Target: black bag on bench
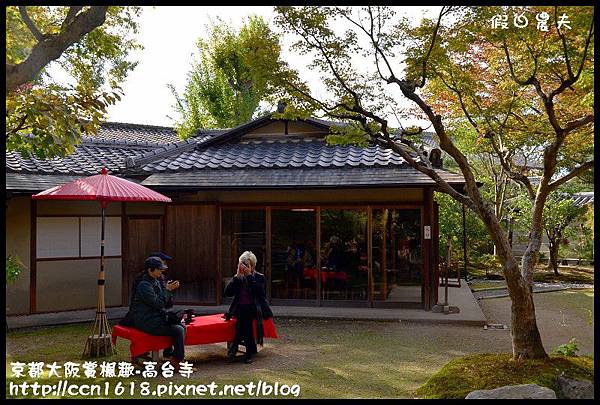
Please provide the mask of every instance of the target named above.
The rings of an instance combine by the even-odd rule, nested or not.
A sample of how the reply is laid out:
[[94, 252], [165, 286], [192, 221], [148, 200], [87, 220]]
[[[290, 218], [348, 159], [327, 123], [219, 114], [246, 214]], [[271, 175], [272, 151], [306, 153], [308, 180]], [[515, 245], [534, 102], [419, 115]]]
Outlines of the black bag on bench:
[[183, 324], [181, 322], [183, 318], [184, 313], [183, 309], [178, 311], [167, 311], [166, 314], [166, 320], [169, 325], [179, 325]]

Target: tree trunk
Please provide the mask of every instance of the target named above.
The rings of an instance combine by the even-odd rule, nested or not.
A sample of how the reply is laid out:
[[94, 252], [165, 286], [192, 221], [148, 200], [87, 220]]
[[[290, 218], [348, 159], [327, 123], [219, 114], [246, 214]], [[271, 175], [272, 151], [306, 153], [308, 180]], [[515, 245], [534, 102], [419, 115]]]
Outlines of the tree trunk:
[[521, 269], [512, 252], [506, 232], [501, 228], [500, 223], [491, 210], [483, 208], [480, 213], [493, 240], [500, 258], [503, 264], [503, 271], [511, 301], [511, 331], [513, 351], [513, 359], [519, 361], [524, 359], [541, 358], [548, 358], [543, 346], [536, 321], [535, 310], [533, 299], [532, 285], [525, 276], [533, 273], [533, 267], [537, 261], [532, 259], [538, 253], [530, 249], [528, 260], [522, 260]]
[[[517, 361], [535, 358], [546, 358], [547, 356], [539, 332], [536, 321], [535, 311], [532, 288], [525, 279], [520, 276], [518, 280], [512, 279], [507, 279], [507, 283], [511, 285], [509, 292], [511, 299], [511, 314], [513, 359]], [[518, 267], [515, 262], [513, 271], [518, 271]], [[512, 270], [505, 273], [512, 273]]]
[[553, 270], [555, 275], [559, 276], [558, 267], [558, 257], [559, 245], [558, 241], [556, 241], [550, 240], [549, 245], [549, 264], [548, 268]]

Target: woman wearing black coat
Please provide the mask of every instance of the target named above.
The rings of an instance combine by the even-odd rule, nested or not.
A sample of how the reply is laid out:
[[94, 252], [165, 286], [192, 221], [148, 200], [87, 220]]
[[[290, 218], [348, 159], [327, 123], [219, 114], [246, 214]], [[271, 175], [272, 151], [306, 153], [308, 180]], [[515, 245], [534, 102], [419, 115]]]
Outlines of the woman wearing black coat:
[[[236, 274], [225, 287], [225, 296], [234, 297], [225, 318], [236, 317], [236, 333], [234, 341], [228, 353], [229, 360], [233, 360], [238, 350], [239, 344], [244, 344], [246, 348], [244, 363], [251, 363], [253, 355], [257, 353], [256, 343], [262, 345], [264, 334], [262, 320], [271, 318], [273, 314], [266, 300], [265, 279], [264, 275], [255, 271], [257, 259], [251, 251], [245, 251], [240, 257]], [[256, 318], [257, 322], [257, 340], [255, 340], [253, 330], [253, 322]]]
[[144, 262], [145, 273], [137, 285], [130, 307], [129, 315], [131, 316], [135, 328], [152, 335], [163, 336], [173, 336], [174, 340], [173, 358], [170, 360], [176, 369], [179, 369], [179, 364], [184, 358], [184, 351], [185, 329], [183, 325], [179, 324], [169, 324], [167, 321], [167, 314], [166, 307], [179, 283], [175, 282], [167, 283], [164, 287], [160, 280], [163, 272], [168, 267], [157, 257], [150, 257]]

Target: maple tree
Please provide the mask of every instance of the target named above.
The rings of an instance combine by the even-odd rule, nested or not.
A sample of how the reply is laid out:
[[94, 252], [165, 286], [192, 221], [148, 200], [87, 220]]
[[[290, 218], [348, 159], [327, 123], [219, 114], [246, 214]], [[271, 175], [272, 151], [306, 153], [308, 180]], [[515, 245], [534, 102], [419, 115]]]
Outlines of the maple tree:
[[[445, 193], [471, 209], [483, 222], [497, 250], [511, 301], [511, 329], [514, 360], [547, 357], [537, 326], [532, 292], [533, 274], [539, 255], [542, 233], [542, 216], [549, 194], [563, 184], [593, 169], [593, 59], [594, 7], [443, 7], [437, 19], [424, 19], [416, 28], [406, 19], [397, 20], [392, 8], [368, 7], [277, 7], [277, 23], [283, 30], [300, 37], [295, 46], [298, 51], [311, 57], [310, 67], [319, 72], [326, 91], [315, 94], [296, 72], [283, 62], [277, 74], [290, 98], [289, 115], [302, 116], [320, 110], [332, 118], [344, 120], [353, 124], [339, 129], [332, 142], [371, 143], [398, 153], [411, 166], [435, 181], [437, 191]], [[513, 256], [508, 235], [493, 207], [479, 189], [471, 162], [456, 142], [458, 126], [467, 127], [480, 139], [479, 143], [492, 154], [508, 177], [523, 186], [532, 202], [530, 231], [527, 248], [520, 263]], [[422, 130], [418, 128], [403, 128], [399, 137], [387, 118], [400, 98], [410, 100], [430, 123], [439, 139], [439, 146], [455, 163], [465, 180], [464, 189], [455, 189], [442, 179], [423, 151], [416, 146], [415, 138]], [[554, 18], [547, 31], [538, 30], [535, 24], [522, 29], [491, 29], [490, 22], [495, 15], [510, 14], [509, 19], [525, 13], [531, 17], [544, 12]], [[527, 150], [541, 162], [538, 183], [531, 182], [528, 166], [519, 163], [514, 157]], [[572, 30], [559, 25], [559, 16], [570, 15]]]

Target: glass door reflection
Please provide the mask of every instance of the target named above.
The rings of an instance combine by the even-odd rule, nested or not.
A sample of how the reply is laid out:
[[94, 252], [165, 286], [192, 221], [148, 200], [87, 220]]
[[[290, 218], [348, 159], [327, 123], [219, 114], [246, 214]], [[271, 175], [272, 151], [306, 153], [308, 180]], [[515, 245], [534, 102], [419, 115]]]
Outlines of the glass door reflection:
[[271, 214], [272, 244], [271, 251], [272, 260], [271, 299], [316, 300], [317, 294], [317, 276], [315, 243], [316, 235], [316, 210], [311, 208], [297, 208], [295, 209], [272, 209]]
[[326, 300], [343, 300], [364, 301], [368, 300], [368, 270], [367, 221], [367, 211], [363, 209], [321, 209], [321, 299]]
[[[235, 275], [239, 256], [245, 251], [252, 251], [257, 258], [256, 271], [267, 275], [265, 270], [266, 244], [265, 220], [266, 216], [264, 209], [253, 210], [232, 208], [232, 209], [222, 209], [221, 265], [222, 271], [222, 284], [223, 290], [231, 278]], [[230, 302], [231, 298], [223, 297], [223, 302]]]
[[422, 267], [421, 234], [421, 209], [373, 209], [373, 236], [372, 243], [373, 267], [372, 271], [373, 277], [373, 301], [419, 303], [423, 302]]

